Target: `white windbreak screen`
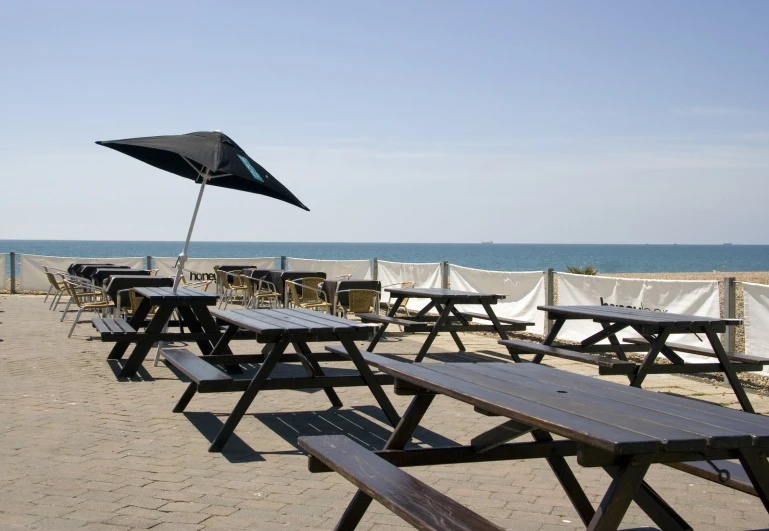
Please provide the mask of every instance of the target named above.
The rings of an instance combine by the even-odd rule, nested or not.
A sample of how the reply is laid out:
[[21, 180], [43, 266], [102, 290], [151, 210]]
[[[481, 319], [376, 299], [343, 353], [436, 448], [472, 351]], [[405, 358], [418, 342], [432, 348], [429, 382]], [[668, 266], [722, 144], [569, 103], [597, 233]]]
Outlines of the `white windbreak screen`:
[[368, 280], [372, 279], [371, 261], [367, 260], [320, 260], [296, 258], [289, 257], [287, 260], [287, 269], [295, 271], [312, 271], [325, 272], [328, 279], [344, 275], [352, 275], [350, 280]]
[[5, 288], [6, 284], [6, 279], [7, 255], [4, 253], [0, 253], [0, 287]]
[[20, 289], [24, 291], [47, 291], [50, 285], [42, 266], [65, 271], [73, 263], [109, 263], [126, 266], [137, 269], [145, 268], [144, 257], [98, 258], [60, 257], [22, 254], [20, 262], [21, 269], [20, 276]]
[[[511, 272], [489, 271], [450, 265], [450, 289], [483, 293], [503, 294], [507, 297], [493, 307], [496, 316], [532, 322], [536, 325], [526, 330], [535, 333], [544, 333], [544, 312], [537, 310], [537, 306], [545, 304], [545, 288], [544, 275], [542, 271], [526, 272]], [[458, 305], [459, 310], [485, 313], [481, 305]]]
[[[277, 268], [276, 257], [259, 257], [257, 258], [188, 258], [185, 265], [185, 276], [186, 280], [215, 280], [213, 267], [217, 265], [248, 265], [260, 269], [273, 269]], [[176, 273], [175, 265], [177, 261], [177, 257], [156, 257], [154, 260], [154, 268], [158, 269], [158, 276], [174, 276]]]
[[[761, 284], [743, 283], [744, 309], [745, 354], [769, 359], [769, 286]], [[763, 373], [769, 374], [769, 366], [764, 366]]]
[[[636, 308], [651, 311], [716, 317], [720, 316], [718, 281], [678, 281], [643, 279], [630, 279], [558, 273], [558, 305], [612, 305]], [[580, 341], [601, 330], [601, 325], [590, 320], [568, 320], [559, 334], [559, 338], [575, 341]], [[693, 334], [673, 335], [669, 341], [710, 349], [710, 345], [705, 337], [701, 342]], [[688, 361], [697, 362], [713, 361], [705, 357], [688, 354], [679, 354]], [[616, 335], [621, 340], [625, 337], [638, 337], [634, 330], [627, 328]]]
[[[415, 287], [422, 288], [441, 288], [441, 263], [411, 263], [389, 262], [380, 260], [378, 263], [378, 278], [381, 282], [383, 291], [381, 300], [386, 303], [391, 295], [383, 290], [388, 287], [397, 287], [403, 282], [408, 281], [412, 281], [416, 282]], [[410, 299], [407, 305], [409, 309], [420, 310], [430, 301], [426, 299]]]

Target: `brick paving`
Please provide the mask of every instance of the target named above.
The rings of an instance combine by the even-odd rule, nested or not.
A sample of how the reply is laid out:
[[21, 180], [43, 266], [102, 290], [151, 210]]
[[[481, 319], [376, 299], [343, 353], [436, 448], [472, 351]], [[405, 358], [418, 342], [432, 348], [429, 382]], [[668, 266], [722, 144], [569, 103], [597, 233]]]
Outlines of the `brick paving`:
[[[338, 389], [345, 408], [333, 410], [322, 392], [274, 391], [261, 394], [221, 454], [208, 453], [207, 445], [238, 397], [234, 394], [197, 395], [182, 415], [170, 411], [186, 386], [167, 367], [146, 362], [140, 378], [120, 381], [105, 359], [111, 345], [92, 340], [91, 324], [80, 324], [69, 341], [66, 336], [72, 317], [61, 323], [38, 296], [0, 296], [0, 444], [0, 529], [107, 530], [151, 529], [155, 531], [332, 529], [355, 489], [337, 474], [310, 474], [305, 457], [295, 446], [298, 435], [345, 433], [372, 447], [381, 446], [391, 430], [366, 388]], [[584, 529], [544, 460], [412, 468], [409, 472], [507, 529], [539, 531]], [[769, 529], [769, 517], [757, 498], [655, 464], [646, 478], [697, 530]], [[468, 406], [440, 396], [417, 433], [419, 444], [468, 443], [472, 436], [500, 422], [477, 414]], [[686, 395], [734, 407], [737, 401], [725, 385], [676, 376], [651, 376], [644, 387]], [[398, 518], [374, 502], [359, 530], [410, 529]], [[570, 460], [589, 497], [596, 504], [607, 488], [608, 478], [601, 470], [581, 468]], [[417, 352], [421, 336], [395, 334], [376, 351]], [[498, 356], [502, 352], [491, 337], [464, 334], [465, 346], [483, 355]], [[627, 528], [651, 525], [649, 519], [633, 505], [622, 524]], [[559, 368], [595, 375], [594, 367], [557, 360], [547, 362]], [[769, 398], [751, 392], [751, 399], [759, 412], [769, 413]], [[450, 352], [453, 344], [448, 336], [435, 342], [436, 351]], [[402, 412], [409, 401], [386, 390], [397, 409]], [[252, 342], [235, 342], [236, 353], [256, 351]]]

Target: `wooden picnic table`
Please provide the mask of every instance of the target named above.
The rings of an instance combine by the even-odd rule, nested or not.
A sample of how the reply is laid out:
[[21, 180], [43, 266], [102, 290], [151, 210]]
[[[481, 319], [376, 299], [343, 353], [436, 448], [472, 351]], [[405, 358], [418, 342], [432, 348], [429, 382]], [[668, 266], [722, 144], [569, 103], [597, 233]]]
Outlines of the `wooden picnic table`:
[[[495, 332], [503, 339], [507, 339], [506, 331], [524, 331], [531, 323], [497, 317], [492, 308], [499, 300], [505, 299], [505, 295], [473, 292], [436, 288], [385, 288], [396, 299], [386, 316], [375, 314], [358, 314], [363, 322], [381, 323], [381, 326], [367, 349], [371, 353], [384, 334], [388, 324], [404, 325], [404, 331], [429, 332], [414, 361], [419, 363], [428, 352], [434, 340], [440, 332], [449, 332], [460, 351], [466, 350], [457, 333], [461, 331], [484, 331]], [[429, 299], [428, 303], [414, 316], [396, 317], [397, 312], [405, 299]], [[456, 308], [457, 304], [480, 305], [483, 309], [484, 313], [461, 312]], [[469, 324], [475, 317], [491, 321], [490, 325]], [[427, 313], [434, 309], [439, 312], [437, 319]]]
[[[593, 306], [539, 306], [554, 322], [542, 345], [551, 348], [535, 351], [533, 362], [540, 363], [545, 355], [568, 357], [570, 351], [580, 361], [592, 362], [599, 359], [593, 354], [613, 354], [617, 362], [611, 363], [619, 372], [627, 375], [632, 386], [640, 387], [648, 374], [685, 374], [715, 372], [724, 373], [743, 410], [750, 412], [754, 410], [736, 374], [741, 371], [762, 370], [762, 360], [726, 352], [718, 336], [726, 330], [726, 326], [740, 324], [742, 320], [659, 312], [612, 306], [597, 305]], [[712, 363], [688, 363], [673, 350], [678, 347], [669, 341], [672, 337], [693, 334], [705, 336], [713, 350], [709, 353], [697, 349], [700, 353], [717, 359]], [[601, 324], [603, 330], [586, 338], [578, 345], [554, 345], [557, 337], [566, 321], [575, 319], [592, 320]], [[640, 335], [640, 340], [622, 344], [615, 334], [629, 327]], [[517, 341], [500, 342], [507, 346], [516, 361], [520, 361], [516, 354], [523, 351], [523, 342]], [[626, 352], [646, 352], [642, 363], [635, 363], [628, 359]], [[655, 363], [660, 354], [671, 363]], [[598, 344], [607, 339], [610, 344]]]
[[[139, 306], [131, 318], [126, 322], [119, 319], [101, 319], [99, 325], [115, 328], [114, 340], [115, 344], [108, 357], [113, 360], [121, 359], [131, 344], [136, 345], [118, 374], [122, 377], [134, 376], [155, 343], [165, 341], [195, 341], [205, 355], [211, 352], [222, 333], [207, 307], [216, 305], [219, 296], [193, 288], [179, 287], [175, 294], [172, 287], [138, 287], [133, 290], [143, 298]], [[190, 331], [185, 333], [164, 331], [174, 311], [178, 311], [184, 325]], [[158, 308], [144, 330], [141, 329], [152, 307]], [[224, 346], [224, 353], [232, 353], [228, 348]]]
[[[208, 381], [216, 381], [210, 392], [225, 391], [243, 391], [242, 395], [222, 428], [210, 446], [210, 451], [221, 451], [248, 408], [261, 390], [322, 388], [335, 408], [343, 405], [333, 387], [367, 386], [393, 426], [401, 419], [381, 387], [382, 383], [392, 383], [392, 378], [382, 374], [375, 375], [364, 360], [355, 341], [367, 339], [371, 330], [369, 325], [305, 309], [260, 309], [255, 310], [214, 310], [210, 313], [220, 321], [227, 323], [228, 327], [210, 355], [195, 358], [185, 355], [182, 361], [175, 359], [172, 349], [165, 349], [161, 352], [169, 361], [183, 370], [190, 363], [188, 375], [194, 378], [192, 383], [177, 405], [175, 411], [182, 411], [194, 394]], [[252, 380], [235, 379], [223, 374], [213, 374], [207, 369], [206, 380], [193, 381], [201, 363], [206, 364], [261, 363]], [[227, 345], [239, 330], [247, 330], [255, 333], [257, 342], [266, 344], [261, 354], [247, 355], [232, 355]], [[297, 362], [302, 364], [306, 376], [282, 378], [270, 377], [278, 362]], [[346, 356], [312, 352], [307, 343], [319, 341], [340, 341], [346, 350]], [[318, 361], [353, 361], [356, 370], [332, 369], [327, 375]], [[294, 347], [295, 355], [284, 353], [289, 344]]]
[[[643, 480], [651, 464], [660, 463], [675, 466], [689, 461], [739, 459], [765, 508], [769, 511], [769, 464], [765, 455], [769, 442], [769, 418], [720, 406], [608, 382], [532, 363], [433, 363], [409, 364], [364, 352], [367, 362], [395, 378], [395, 393], [416, 395], [382, 451], [373, 452], [397, 467], [545, 458], [589, 531], [617, 530], [632, 500], [663, 530], [689, 530], [691, 526]], [[360, 487], [336, 529], [354, 529], [371, 500], [371, 494], [402, 516], [429, 519], [429, 506], [408, 507], [409, 493], [393, 485], [384, 485], [384, 475], [365, 473], [383, 461], [368, 461], [357, 452], [355, 463], [334, 452], [341, 444], [323, 444], [336, 436], [299, 438], [299, 445], [310, 452], [310, 471], [344, 470], [345, 476]], [[509, 420], [473, 438], [470, 445], [433, 448], [404, 448], [438, 393]], [[564, 457], [575, 456], [582, 467], [602, 467], [612, 480], [598, 507], [594, 508]], [[533, 436], [534, 442], [508, 442], [526, 434]], [[394, 478], [404, 486], [408, 482]]]

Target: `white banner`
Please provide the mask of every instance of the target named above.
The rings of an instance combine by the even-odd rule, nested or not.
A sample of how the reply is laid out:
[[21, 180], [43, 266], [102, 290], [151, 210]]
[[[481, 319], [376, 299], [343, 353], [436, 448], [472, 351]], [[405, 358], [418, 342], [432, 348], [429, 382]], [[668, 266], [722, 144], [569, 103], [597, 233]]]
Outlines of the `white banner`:
[[[633, 279], [557, 273], [558, 291], [558, 305], [610, 305], [635, 308], [651, 311], [716, 317], [720, 316], [719, 290], [717, 281], [681, 281], [642, 279]], [[590, 320], [568, 320], [559, 334], [558, 338], [576, 341], [580, 341], [602, 330], [601, 325]], [[683, 343], [703, 348], [711, 348], [709, 343], [704, 336], [700, 342], [693, 334], [671, 335], [670, 342]], [[689, 354], [679, 354], [688, 361], [697, 362], [713, 361], [708, 358]], [[635, 331], [629, 328], [617, 334], [621, 342], [624, 337], [639, 337]]]
[[65, 271], [73, 263], [110, 263], [137, 269], [145, 268], [144, 257], [97, 258], [61, 257], [22, 254], [20, 262], [20, 290], [25, 291], [47, 291], [50, 285], [42, 266]]
[[[769, 285], [747, 283], [743, 283], [744, 309], [745, 354], [765, 358], [769, 357]], [[769, 366], [765, 366], [762, 373], [769, 374]]]
[[[383, 291], [381, 301], [386, 303], [391, 295], [383, 290], [387, 287], [399, 287], [400, 283], [408, 281], [413, 281], [416, 283], [415, 287], [422, 288], [441, 288], [441, 263], [412, 263], [390, 262], [378, 260], [378, 278], [381, 282]], [[425, 306], [429, 301], [426, 299], [410, 299], [407, 305], [408, 309], [419, 310]]]
[[[248, 265], [258, 269], [277, 269], [276, 257], [260, 257], [258, 258], [188, 258], [185, 265], [185, 278], [190, 281], [207, 280], [215, 280], [213, 267], [217, 265]], [[159, 269], [158, 276], [174, 276], [176, 273], [175, 265], [178, 257], [153, 257], [153, 268]]]
[[287, 269], [295, 271], [310, 271], [325, 272], [328, 279], [348, 274], [351, 275], [351, 280], [368, 280], [372, 279], [371, 261], [367, 260], [319, 260], [295, 258], [288, 257], [287, 260]]
[[6, 283], [6, 267], [7, 262], [6, 259], [7, 255], [4, 253], [0, 253], [0, 289], [5, 289]]
[[[497, 316], [536, 323], [533, 327], [526, 330], [534, 333], [544, 333], [544, 312], [537, 310], [537, 306], [545, 304], [545, 286], [544, 275], [542, 271], [527, 272], [511, 272], [489, 271], [469, 268], [451, 264], [450, 269], [450, 285], [452, 289], [475, 292], [501, 294], [506, 295], [505, 299], [498, 302], [493, 308]], [[459, 310], [485, 313], [481, 305], [458, 305]]]

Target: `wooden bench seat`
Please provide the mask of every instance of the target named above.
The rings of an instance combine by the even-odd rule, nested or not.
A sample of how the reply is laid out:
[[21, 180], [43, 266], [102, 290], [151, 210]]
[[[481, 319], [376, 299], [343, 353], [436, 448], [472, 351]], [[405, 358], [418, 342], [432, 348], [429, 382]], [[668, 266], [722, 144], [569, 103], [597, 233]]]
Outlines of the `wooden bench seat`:
[[299, 437], [298, 445], [332, 470], [337, 472], [371, 497], [416, 528], [422, 530], [447, 531], [487, 531], [504, 529], [486, 519], [405, 472], [343, 435]]
[[[522, 321], [514, 319], [503, 317], [497, 316], [498, 321], [503, 324], [514, 325], [518, 325], [522, 327], [521, 331], [525, 330], [529, 326], [534, 326], [535, 323], [531, 322]], [[463, 316], [471, 318], [490, 320], [488, 315], [480, 313], [470, 312], [461, 312]]]
[[417, 321], [372, 313], [359, 313], [358, 316], [363, 323], [392, 324], [402, 326], [405, 331], [429, 331], [433, 324], [433, 323], [425, 321]]
[[636, 371], [637, 365], [632, 362], [598, 356], [592, 354], [582, 353], [574, 351], [527, 341], [507, 339], [509, 340], [499, 340], [498, 343], [507, 347], [509, 352], [517, 354], [542, 354], [567, 359], [574, 361], [586, 362], [599, 367], [599, 374], [604, 375], [624, 375], [631, 374]]
[[116, 335], [135, 334], [138, 332], [130, 326], [127, 321], [121, 318], [96, 318], [92, 320], [92, 324], [102, 336], [107, 335]]
[[[708, 357], [717, 357], [713, 351], [706, 348], [702, 348], [678, 343], [665, 343], [671, 350], [700, 355]], [[738, 363], [744, 363], [765, 365], [769, 364], [769, 358], [763, 358], [739, 353], [727, 352], [727, 357], [730, 361]], [[650, 344], [643, 338], [624, 338], [623, 342], [631, 344], [647, 346]]]
[[685, 472], [723, 485], [754, 496], [758, 495], [745, 470], [740, 463], [724, 460], [716, 460], [712, 462], [720, 469], [728, 471], [730, 476], [729, 480], [723, 482], [714, 468], [708, 463], [704, 461], [673, 463], [669, 463], [668, 466]]

